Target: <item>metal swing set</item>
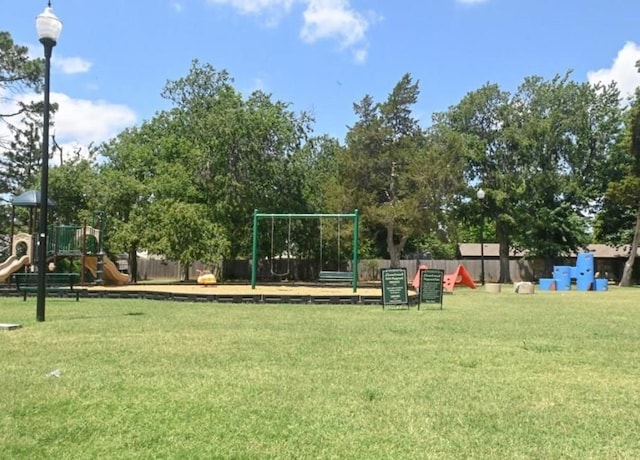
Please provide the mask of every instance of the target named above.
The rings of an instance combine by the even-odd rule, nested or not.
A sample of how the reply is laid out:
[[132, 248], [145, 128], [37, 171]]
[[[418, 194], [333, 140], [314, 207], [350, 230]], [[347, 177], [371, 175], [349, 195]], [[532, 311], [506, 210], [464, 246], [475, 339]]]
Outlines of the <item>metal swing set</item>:
[[[291, 237], [292, 219], [320, 219], [321, 237], [320, 249], [321, 267], [319, 274], [319, 281], [328, 282], [351, 282], [353, 292], [357, 292], [358, 274], [358, 256], [359, 248], [358, 244], [359, 222], [359, 213], [357, 209], [352, 213], [316, 214], [283, 214], [261, 213], [254, 209], [253, 220], [252, 255], [251, 276], [251, 288], [255, 289], [257, 282], [258, 250], [258, 223], [260, 219], [271, 218], [271, 274], [278, 276], [287, 276], [290, 270], [291, 248]], [[338, 219], [338, 244], [340, 244], [340, 219], [353, 219], [353, 236], [352, 271], [339, 271], [339, 264], [338, 271], [322, 270], [322, 219], [329, 218]], [[287, 250], [288, 254], [287, 269], [286, 273], [274, 273], [273, 260], [275, 256], [274, 249], [274, 239], [275, 221], [278, 219], [289, 219], [288, 227]]]

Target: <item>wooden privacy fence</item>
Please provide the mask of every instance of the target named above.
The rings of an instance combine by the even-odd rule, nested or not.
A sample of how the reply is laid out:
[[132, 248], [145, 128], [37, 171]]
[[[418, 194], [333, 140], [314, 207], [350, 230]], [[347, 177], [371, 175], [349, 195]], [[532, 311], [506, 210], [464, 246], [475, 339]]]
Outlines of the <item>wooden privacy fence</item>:
[[[317, 281], [319, 272], [318, 264], [313, 262], [298, 260], [274, 260], [272, 265], [269, 261], [260, 261], [257, 272], [258, 279], [262, 281], [278, 281], [286, 279], [293, 281]], [[184, 270], [178, 262], [147, 258], [138, 258], [138, 280], [182, 280]], [[407, 269], [408, 279], [413, 279], [419, 266], [423, 264], [431, 268], [444, 270], [445, 274], [454, 272], [459, 264], [463, 264], [476, 282], [480, 282], [481, 268], [481, 260], [401, 260], [401, 266]], [[534, 281], [538, 278], [547, 276], [542, 270], [544, 265], [541, 261], [527, 260], [511, 260], [509, 264], [512, 281]], [[221, 278], [225, 280], [250, 281], [251, 275], [251, 260], [242, 260], [224, 261]], [[383, 259], [367, 259], [359, 261], [359, 281], [379, 281], [381, 269], [390, 267], [390, 261]], [[498, 282], [500, 270], [499, 260], [485, 260], [485, 282]], [[189, 279], [193, 280], [197, 279], [198, 270], [203, 270], [207, 268], [202, 262], [196, 262], [189, 267]], [[288, 273], [285, 277], [276, 276], [271, 273]]]

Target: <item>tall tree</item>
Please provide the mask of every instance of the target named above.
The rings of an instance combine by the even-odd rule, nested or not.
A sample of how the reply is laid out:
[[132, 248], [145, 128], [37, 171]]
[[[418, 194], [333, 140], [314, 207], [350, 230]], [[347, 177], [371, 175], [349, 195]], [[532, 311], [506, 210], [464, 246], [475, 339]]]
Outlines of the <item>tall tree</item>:
[[0, 181], [0, 193], [12, 193], [21, 186], [23, 182], [31, 177], [37, 170], [36, 166], [39, 161], [41, 140], [38, 128], [41, 124], [42, 103], [29, 100], [22, 97], [28, 92], [38, 92], [42, 90], [44, 67], [42, 59], [30, 59], [27, 48], [14, 43], [9, 33], [0, 31], [0, 101], [5, 110], [0, 112], [0, 125], [8, 135], [0, 136], [0, 172], [2, 172], [2, 181]]
[[363, 227], [384, 236], [385, 249], [389, 256], [392, 267], [398, 267], [402, 252], [409, 238], [436, 230], [441, 222], [442, 212], [462, 188], [461, 165], [459, 151], [451, 148], [456, 138], [450, 130], [447, 137], [435, 131], [430, 136], [421, 128], [418, 121], [412, 114], [412, 108], [418, 100], [419, 85], [406, 73], [395, 86], [385, 102], [377, 103], [368, 95], [353, 106], [358, 120], [348, 131], [346, 148], [340, 156], [342, 194], [349, 208], [362, 209]]
[[6, 148], [0, 157], [0, 170], [3, 174], [3, 179], [0, 183], [0, 193], [18, 194], [26, 188], [35, 185], [36, 179], [39, 175], [42, 161], [41, 139], [39, 125], [27, 113], [21, 127], [10, 125], [8, 130], [15, 136], [6, 142]]
[[[11, 124], [13, 120], [19, 119], [24, 113], [38, 113], [40, 107], [32, 102], [21, 100], [18, 96], [27, 91], [41, 91], [43, 82], [44, 64], [42, 59], [30, 59], [27, 47], [18, 45], [14, 43], [11, 36], [8, 32], [0, 31], [0, 98], [10, 110], [0, 113], [0, 123]], [[0, 142], [5, 141], [0, 138]]]
[[544, 272], [549, 273], [555, 258], [584, 247], [592, 240], [592, 216], [598, 211], [605, 188], [606, 180], [602, 172], [613, 154], [622, 124], [622, 112], [619, 105], [619, 91], [615, 85], [594, 85], [572, 82], [568, 74], [545, 81], [539, 77], [527, 78], [514, 98], [527, 109], [520, 130], [519, 155], [524, 156], [531, 168], [526, 179], [525, 194], [520, 211], [520, 227], [513, 239], [516, 246], [522, 249], [528, 249], [531, 255], [543, 258], [548, 262]]
[[131, 260], [138, 249], [161, 251], [167, 256], [180, 260], [185, 268], [197, 259], [218, 263], [224, 258], [250, 254], [251, 249], [251, 216], [255, 208], [273, 212], [296, 212], [306, 208], [303, 186], [303, 170], [296, 165], [294, 157], [306, 140], [309, 120], [304, 114], [299, 116], [291, 112], [285, 103], [272, 101], [269, 95], [257, 91], [245, 98], [233, 88], [232, 81], [226, 72], [215, 70], [212, 66], [195, 61], [187, 76], [167, 83], [162, 95], [173, 103], [174, 107], [157, 115], [139, 127], [127, 130], [100, 150], [107, 160], [102, 170], [106, 184], [103, 193], [113, 224], [112, 242], [129, 252]]
[[[517, 197], [523, 193], [519, 186], [521, 181], [513, 179], [520, 169], [517, 160], [509, 151], [509, 139], [504, 134], [503, 129], [508, 129], [512, 122], [509, 109], [510, 95], [494, 84], [488, 84], [468, 94], [455, 106], [445, 113], [436, 115], [435, 121], [450, 130], [470, 136], [477, 141], [471, 143], [473, 148], [467, 151], [468, 163], [465, 173], [468, 183], [478, 184], [486, 191], [486, 200], [482, 203], [489, 220], [495, 224], [497, 238], [500, 245], [500, 282], [509, 282], [508, 259], [509, 261], [510, 235], [516, 226], [515, 220]], [[477, 209], [477, 216], [482, 213]]]
[[233, 81], [225, 71], [217, 71], [210, 65], [194, 61], [188, 76], [167, 83], [162, 95], [173, 102], [182, 124], [182, 134], [191, 147], [192, 160], [198, 167], [194, 178], [203, 199], [210, 207], [211, 219], [226, 228], [229, 235], [234, 235], [231, 245], [231, 257], [249, 253], [251, 249], [250, 235], [251, 217], [254, 209], [275, 212], [295, 212], [306, 209], [302, 181], [293, 161], [293, 155], [302, 148], [308, 136], [311, 120], [305, 113], [296, 114], [289, 110], [287, 103], [272, 101], [270, 95], [257, 91], [245, 98], [233, 88]]
[[10, 34], [0, 30], [0, 107], [5, 108], [0, 110], [0, 251], [7, 252], [10, 214], [6, 194], [14, 194], [22, 190], [29, 179], [38, 172], [36, 156], [32, 155], [39, 150], [40, 142], [37, 130], [33, 128], [33, 120], [37, 120], [42, 105], [23, 100], [22, 95], [30, 91], [40, 92], [42, 86], [44, 65], [42, 59], [30, 59], [27, 47], [16, 45]]
[[[620, 225], [620, 216], [633, 216], [631, 225], [623, 225], [612, 232], [618, 236], [617, 240], [618, 244], [629, 244], [629, 254], [619, 284], [621, 286], [631, 286], [633, 270], [640, 241], [640, 88], [638, 88], [633, 102], [628, 113], [626, 135], [620, 143], [627, 154], [622, 157], [620, 178], [610, 182], [606, 193], [607, 207], [604, 212], [609, 211], [607, 215], [610, 215], [612, 210], [618, 213], [616, 221]], [[640, 60], [637, 65], [640, 72]]]
[[509, 251], [514, 247], [529, 250], [532, 254], [550, 258], [576, 250], [588, 242], [586, 216], [594, 212], [594, 206], [604, 190], [600, 170], [608, 159], [620, 129], [619, 93], [615, 85], [594, 87], [588, 84], [572, 82], [568, 74], [547, 80], [537, 77], [527, 77], [514, 95], [502, 90], [496, 84], [488, 84], [464, 97], [460, 103], [437, 117], [437, 121], [454, 130], [474, 137], [477, 141], [470, 157], [466, 175], [469, 183], [483, 188], [487, 193], [485, 208], [494, 226], [497, 240], [500, 245], [500, 282], [509, 282]]
[[142, 126], [126, 129], [115, 138], [99, 147], [99, 153], [105, 160], [99, 171], [99, 180], [96, 189], [98, 208], [107, 213], [109, 225], [105, 233], [105, 244], [111, 252], [124, 252], [128, 254], [130, 275], [133, 282], [137, 281], [137, 254], [144, 236], [146, 216], [146, 210], [151, 200], [151, 194], [147, 181], [154, 174], [155, 162], [153, 147], [156, 132], [150, 128], [147, 123]]
[[71, 160], [50, 170], [49, 181], [49, 195], [56, 205], [54, 209], [56, 221], [62, 224], [74, 224], [89, 219], [94, 211], [98, 209], [99, 184], [101, 183], [98, 176], [98, 166], [88, 158], [80, 158]]

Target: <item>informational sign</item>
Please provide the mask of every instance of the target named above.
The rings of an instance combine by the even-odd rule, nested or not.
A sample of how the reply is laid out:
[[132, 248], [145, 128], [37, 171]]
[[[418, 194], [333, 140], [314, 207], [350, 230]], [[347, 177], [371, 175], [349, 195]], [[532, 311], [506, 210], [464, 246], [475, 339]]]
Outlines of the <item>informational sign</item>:
[[382, 288], [382, 293], [383, 309], [387, 306], [408, 306], [408, 296], [407, 273], [406, 268], [389, 268], [381, 270]]
[[440, 304], [440, 308], [442, 309], [443, 299], [443, 286], [444, 270], [434, 269], [424, 269], [420, 271], [420, 282], [419, 303], [418, 308], [419, 310], [422, 303], [429, 304]]

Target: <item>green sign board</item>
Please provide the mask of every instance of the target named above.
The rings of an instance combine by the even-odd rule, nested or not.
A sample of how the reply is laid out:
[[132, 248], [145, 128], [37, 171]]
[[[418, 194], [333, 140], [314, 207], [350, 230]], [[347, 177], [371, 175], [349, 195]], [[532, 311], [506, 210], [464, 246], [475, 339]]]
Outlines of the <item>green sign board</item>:
[[421, 303], [430, 304], [440, 304], [440, 308], [442, 309], [443, 297], [443, 286], [444, 270], [434, 269], [424, 269], [420, 271], [420, 277], [419, 308]]
[[382, 288], [382, 294], [383, 308], [388, 305], [401, 306], [408, 306], [408, 294], [407, 275], [406, 268], [390, 268], [381, 270]]

